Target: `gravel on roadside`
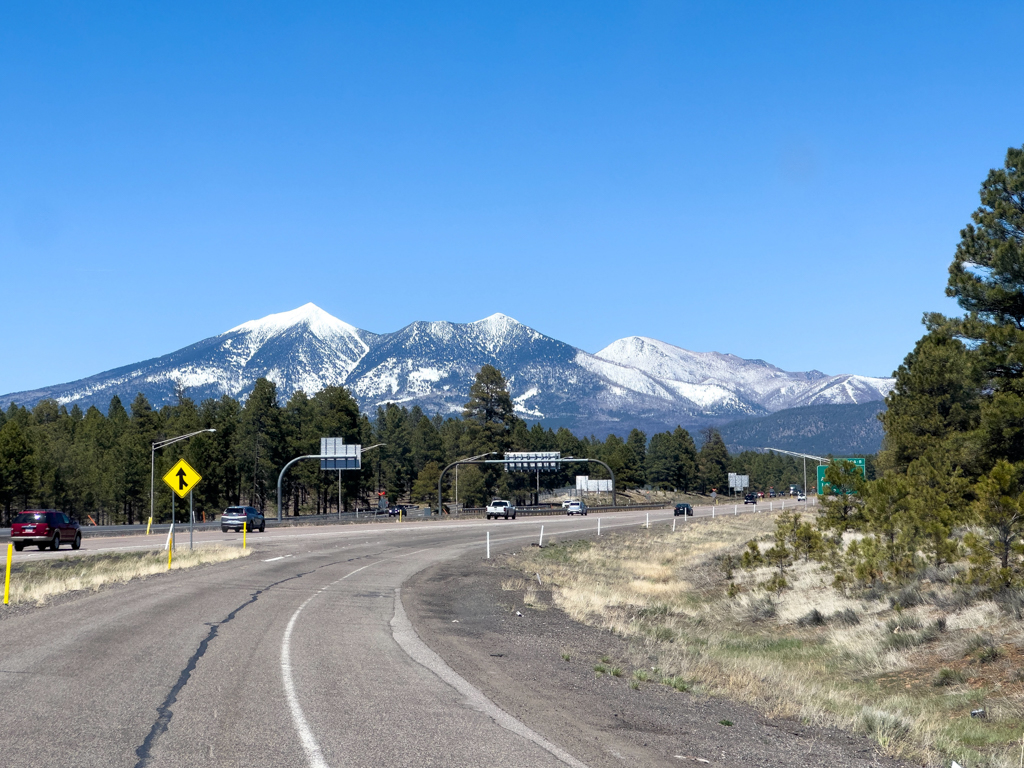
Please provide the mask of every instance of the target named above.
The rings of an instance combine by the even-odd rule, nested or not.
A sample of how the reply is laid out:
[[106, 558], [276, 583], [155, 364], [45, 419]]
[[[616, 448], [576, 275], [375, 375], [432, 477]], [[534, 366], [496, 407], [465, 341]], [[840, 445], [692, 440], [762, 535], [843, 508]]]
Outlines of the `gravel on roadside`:
[[[477, 557], [466, 556], [429, 567], [409, 580], [401, 589], [404, 608], [421, 638], [456, 671], [485, 693], [494, 703], [593, 768], [608, 766], [710, 766], [782, 768], [856, 768], [910, 766], [880, 754], [877, 743], [863, 735], [765, 717], [746, 705], [680, 691], [658, 683], [635, 681], [626, 641], [606, 631], [576, 623], [550, 604], [550, 593], [541, 588], [537, 595], [546, 608], [524, 606], [522, 593], [502, 590], [502, 582], [523, 579], [523, 575]], [[594, 668], [601, 665], [609, 671], [599, 675]], [[622, 676], [610, 674], [618, 667]]]

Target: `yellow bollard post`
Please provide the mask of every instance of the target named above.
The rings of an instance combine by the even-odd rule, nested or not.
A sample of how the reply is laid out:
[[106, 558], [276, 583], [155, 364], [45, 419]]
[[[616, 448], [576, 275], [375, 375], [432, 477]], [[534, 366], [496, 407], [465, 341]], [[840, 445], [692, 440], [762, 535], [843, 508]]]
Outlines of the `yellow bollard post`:
[[168, 570], [171, 569], [173, 549], [173, 543], [169, 543], [168, 548]]
[[147, 530], [146, 535], [150, 535], [150, 530], [152, 523], [152, 517], [149, 517], [147, 525]]
[[13, 554], [13, 543], [9, 543], [7, 550], [6, 569], [5, 576], [4, 597], [3, 601], [5, 605], [9, 604], [9, 591], [10, 579], [11, 565]]
[[243, 551], [246, 547], [246, 534], [248, 525], [246, 520], [245, 524], [244, 522], [242, 528], [243, 536]]

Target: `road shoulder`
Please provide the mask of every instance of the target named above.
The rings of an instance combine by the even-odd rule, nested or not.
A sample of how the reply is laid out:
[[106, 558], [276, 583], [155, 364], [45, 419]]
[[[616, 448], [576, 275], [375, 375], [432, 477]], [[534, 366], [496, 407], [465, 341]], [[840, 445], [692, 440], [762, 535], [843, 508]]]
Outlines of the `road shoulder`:
[[[555, 607], [540, 610], [523, 605], [520, 594], [502, 590], [502, 582], [523, 577], [492, 562], [469, 555], [434, 565], [410, 578], [400, 591], [406, 613], [422, 640], [459, 674], [482, 691], [495, 704], [593, 768], [628, 765], [664, 766], [695, 765], [734, 766], [859, 768], [906, 765], [877, 754], [877, 745], [866, 737], [762, 716], [746, 705], [684, 693], [660, 684], [641, 683], [631, 688], [631, 670], [621, 661], [630, 657], [625, 640], [608, 632], [576, 623]], [[595, 674], [594, 667], [606, 659], [609, 670], [622, 662], [623, 677]]]

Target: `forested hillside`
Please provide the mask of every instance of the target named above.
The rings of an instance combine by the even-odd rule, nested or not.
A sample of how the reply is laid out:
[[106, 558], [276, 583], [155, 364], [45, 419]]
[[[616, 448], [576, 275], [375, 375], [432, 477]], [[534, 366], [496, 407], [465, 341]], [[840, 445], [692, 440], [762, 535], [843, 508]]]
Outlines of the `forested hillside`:
[[831, 454], [847, 456], [877, 453], [881, 447], [884, 431], [878, 416], [885, 408], [883, 401], [846, 405], [821, 405], [782, 410], [766, 416], [731, 422], [719, 428], [730, 450], [741, 451], [772, 447], [824, 456]]

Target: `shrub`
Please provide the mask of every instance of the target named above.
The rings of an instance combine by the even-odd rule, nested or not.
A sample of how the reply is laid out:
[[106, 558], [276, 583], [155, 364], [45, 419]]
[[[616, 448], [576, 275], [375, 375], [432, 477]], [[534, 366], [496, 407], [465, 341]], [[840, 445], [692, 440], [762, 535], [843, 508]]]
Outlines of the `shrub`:
[[890, 595], [888, 599], [891, 607], [899, 606], [903, 608], [911, 608], [926, 603], [925, 597], [918, 585], [913, 584], [905, 586], [894, 595]]
[[936, 675], [933, 681], [933, 685], [937, 687], [945, 687], [962, 684], [966, 682], [966, 678], [962, 672], [946, 668], [942, 668]]
[[990, 645], [978, 650], [976, 657], [979, 663], [989, 663], [998, 659], [1001, 655], [1000, 649], [994, 645]]
[[856, 612], [850, 608], [846, 608], [831, 615], [829, 621], [846, 626], [855, 626], [860, 624], [860, 619]]
[[947, 611], [953, 612], [967, 608], [975, 603], [984, 596], [987, 591], [985, 587], [974, 585], [966, 585], [952, 591], [947, 597], [940, 597], [935, 600], [935, 604]]
[[862, 711], [862, 722], [868, 734], [872, 735], [883, 747], [891, 745], [894, 741], [906, 739], [910, 732], [910, 728], [904, 719], [896, 715], [869, 707], [865, 707]]
[[672, 676], [674, 677], [663, 678], [662, 683], [671, 687], [681, 692], [688, 692], [691, 688], [690, 684], [681, 676]]
[[893, 650], [907, 650], [923, 643], [927, 640], [924, 636], [913, 632], [901, 632], [888, 635], [885, 639], [883, 644], [886, 649]]
[[1009, 589], [1002, 589], [996, 594], [994, 599], [997, 604], [1003, 611], [1017, 620], [1024, 618], [1024, 593], [1017, 590]]
[[753, 601], [752, 601], [748, 610], [749, 620], [755, 622], [772, 619], [776, 618], [777, 612], [777, 606], [768, 595]]
[[990, 636], [983, 634], [975, 634], [967, 639], [965, 646], [965, 654], [969, 655], [993, 644], [992, 638]]
[[676, 637], [676, 633], [670, 628], [666, 626], [658, 626], [653, 629], [652, 635], [656, 641], [663, 642], [673, 642]]
[[798, 626], [821, 626], [827, 623], [827, 619], [816, 607], [809, 612], [797, 620]]

